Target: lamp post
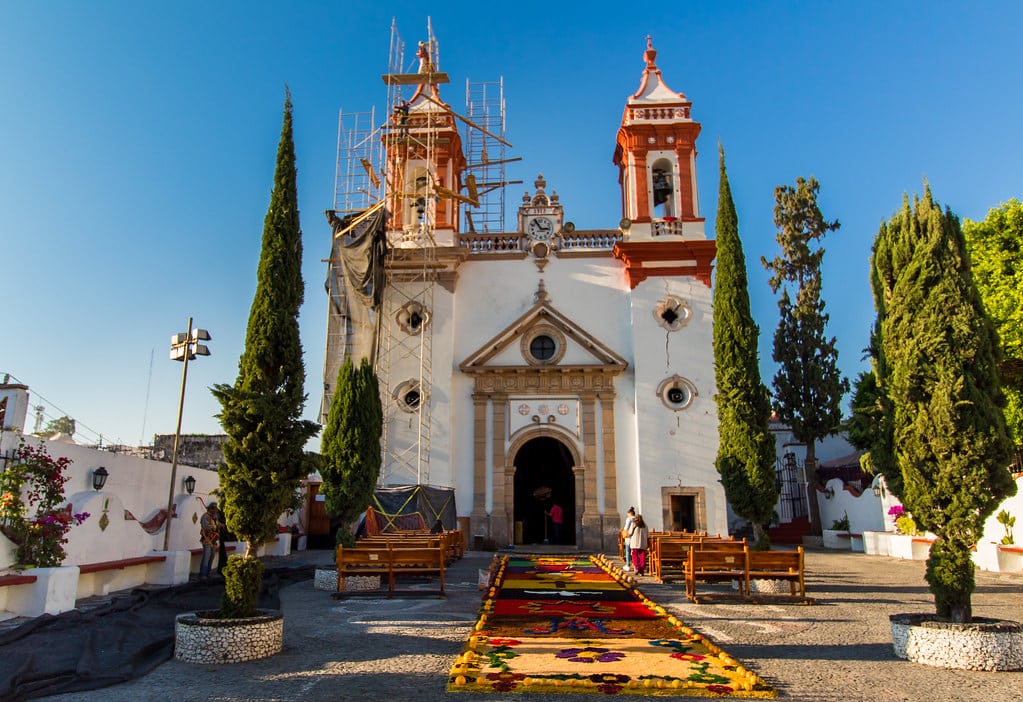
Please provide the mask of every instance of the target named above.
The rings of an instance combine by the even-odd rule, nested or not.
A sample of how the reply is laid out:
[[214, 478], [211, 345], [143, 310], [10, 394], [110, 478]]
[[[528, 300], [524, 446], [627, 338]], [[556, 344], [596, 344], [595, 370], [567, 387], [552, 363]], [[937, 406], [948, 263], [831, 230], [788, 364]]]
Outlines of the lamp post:
[[168, 498], [166, 523], [163, 550], [168, 551], [172, 517], [174, 506], [174, 498], [176, 483], [176, 476], [184, 399], [187, 377], [188, 361], [198, 356], [210, 356], [208, 346], [197, 342], [211, 340], [209, 332], [203, 329], [192, 329], [193, 318], [188, 319], [188, 328], [186, 334], [176, 334], [171, 336], [170, 360], [183, 361], [183, 369], [176, 430], [173, 451], [172, 465]]

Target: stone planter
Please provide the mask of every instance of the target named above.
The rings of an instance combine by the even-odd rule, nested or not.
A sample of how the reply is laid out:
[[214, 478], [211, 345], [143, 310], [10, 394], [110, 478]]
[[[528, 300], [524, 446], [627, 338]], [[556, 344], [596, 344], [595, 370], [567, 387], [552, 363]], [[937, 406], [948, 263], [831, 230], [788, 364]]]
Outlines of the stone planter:
[[215, 611], [203, 611], [181, 614], [176, 617], [175, 630], [175, 659], [189, 663], [212, 664], [235, 663], [265, 658], [279, 653], [283, 647], [283, 614], [274, 610], [260, 610], [260, 616], [242, 619], [218, 619]]
[[971, 670], [1006, 671], [1023, 669], [1023, 624], [1012, 621], [976, 618], [969, 624], [952, 623], [940, 620], [933, 614], [910, 613], [890, 615], [890, 619], [894, 653], [900, 658], [935, 667]]
[[842, 550], [849, 550], [851, 547], [851, 540], [850, 535], [847, 531], [824, 529], [822, 532], [823, 543], [822, 544], [824, 548]]
[[[337, 591], [337, 569], [316, 569], [314, 572], [314, 588], [320, 590], [335, 592]], [[346, 578], [345, 586], [347, 591], [364, 590], [378, 590], [381, 586], [381, 580], [380, 576], [350, 576]]]

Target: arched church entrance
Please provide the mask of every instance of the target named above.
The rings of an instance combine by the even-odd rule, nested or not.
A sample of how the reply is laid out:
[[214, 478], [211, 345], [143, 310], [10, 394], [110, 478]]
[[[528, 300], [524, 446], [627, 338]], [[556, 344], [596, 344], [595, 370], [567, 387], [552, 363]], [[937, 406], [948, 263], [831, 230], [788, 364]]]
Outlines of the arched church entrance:
[[[514, 504], [515, 544], [549, 544], [576, 545], [576, 501], [572, 454], [567, 446], [557, 439], [549, 437], [540, 437], [526, 442], [518, 451], [514, 459]], [[555, 503], [562, 508], [563, 518], [560, 539], [556, 540], [552, 524], [546, 514]]]

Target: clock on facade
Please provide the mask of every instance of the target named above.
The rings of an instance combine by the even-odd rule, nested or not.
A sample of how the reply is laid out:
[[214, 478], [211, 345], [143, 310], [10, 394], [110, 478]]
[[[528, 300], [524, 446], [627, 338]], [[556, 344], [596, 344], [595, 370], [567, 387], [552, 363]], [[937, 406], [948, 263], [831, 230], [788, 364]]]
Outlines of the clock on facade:
[[551, 219], [544, 217], [537, 217], [529, 221], [527, 227], [527, 231], [530, 236], [535, 239], [548, 239], [554, 234], [554, 224]]

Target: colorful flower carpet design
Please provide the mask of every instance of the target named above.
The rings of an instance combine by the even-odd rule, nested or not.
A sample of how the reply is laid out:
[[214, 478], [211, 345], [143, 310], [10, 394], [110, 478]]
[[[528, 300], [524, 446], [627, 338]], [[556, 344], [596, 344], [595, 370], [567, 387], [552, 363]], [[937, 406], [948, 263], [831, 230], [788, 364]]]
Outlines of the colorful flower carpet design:
[[776, 697], [776, 691], [719, 648], [647, 598], [604, 557], [558, 557], [502, 556], [495, 560], [492, 581], [483, 598], [480, 615], [464, 649], [451, 668], [448, 692], [512, 692], [756, 698]]

